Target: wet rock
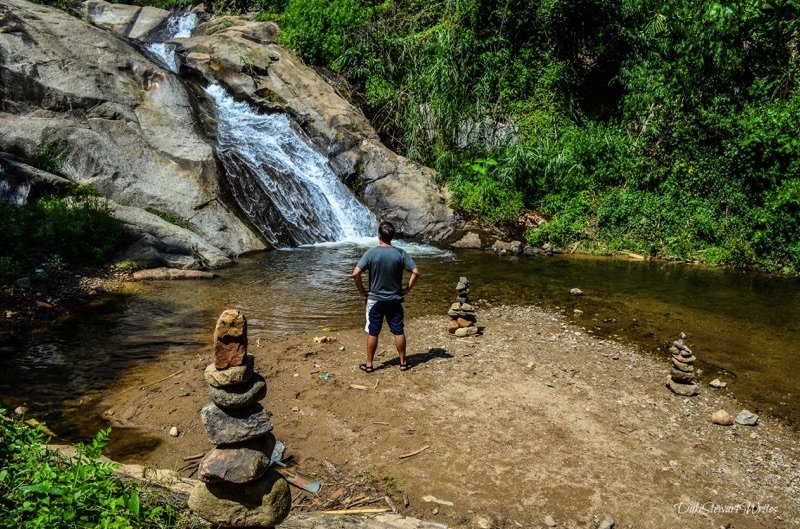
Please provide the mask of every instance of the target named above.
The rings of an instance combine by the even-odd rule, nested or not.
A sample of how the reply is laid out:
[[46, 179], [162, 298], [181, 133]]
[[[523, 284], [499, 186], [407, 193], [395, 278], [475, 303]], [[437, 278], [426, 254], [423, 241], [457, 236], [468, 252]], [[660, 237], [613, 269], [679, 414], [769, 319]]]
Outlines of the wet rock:
[[226, 409], [232, 409], [243, 408], [255, 404], [266, 396], [267, 392], [267, 388], [266, 381], [263, 376], [255, 373], [248, 382], [238, 385], [219, 388], [209, 385], [208, 389], [212, 400], [219, 408]]
[[199, 516], [213, 524], [225, 527], [274, 527], [283, 521], [289, 514], [291, 507], [291, 495], [288, 483], [281, 475], [271, 468], [260, 478], [250, 483], [233, 485], [225, 483], [201, 483], [194, 488], [188, 499], [188, 507]]
[[263, 436], [273, 430], [269, 415], [259, 404], [252, 407], [229, 410], [223, 410], [211, 402], [203, 407], [200, 412], [202, 422], [206, 430], [207, 435], [211, 443], [216, 445], [237, 443]]
[[523, 254], [528, 257], [535, 257], [537, 256], [541, 253], [541, 249], [537, 247], [528, 246], [523, 249]]
[[717, 388], [719, 389], [727, 387], [727, 383], [723, 382], [718, 379], [714, 379], [708, 384], [713, 388]]
[[219, 371], [214, 364], [210, 364], [206, 369], [204, 373], [204, 378], [209, 385], [217, 388], [242, 384], [248, 382], [253, 375], [254, 369], [254, 356], [247, 354], [242, 365], [228, 368]]
[[496, 254], [501, 255], [519, 255], [522, 251], [522, 243], [519, 241], [513, 241], [507, 242], [498, 240], [493, 243], [491, 248]]
[[735, 420], [737, 424], [749, 426], [755, 426], [758, 422], [759, 416], [753, 413], [748, 410], [742, 410], [737, 416]]
[[247, 324], [246, 319], [240, 311], [235, 309], [228, 309], [223, 312], [218, 319], [214, 333], [214, 341], [215, 367], [221, 369], [242, 365], [247, 352]]
[[729, 426], [734, 424], [734, 419], [725, 409], [721, 409], [714, 412], [711, 417], [712, 423], [725, 426]]
[[227, 482], [241, 484], [255, 481], [263, 475], [269, 467], [269, 452], [265, 449], [259, 450], [248, 447], [221, 447], [210, 450], [199, 464], [198, 473], [201, 480], [207, 483]]

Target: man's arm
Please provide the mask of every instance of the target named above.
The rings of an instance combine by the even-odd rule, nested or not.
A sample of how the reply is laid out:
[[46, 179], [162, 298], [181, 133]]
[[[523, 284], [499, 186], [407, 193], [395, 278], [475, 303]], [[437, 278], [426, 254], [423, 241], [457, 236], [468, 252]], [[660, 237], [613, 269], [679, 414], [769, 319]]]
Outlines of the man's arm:
[[360, 267], [356, 266], [353, 271], [352, 274], [355, 284], [362, 298], [367, 299], [368, 293], [364, 288], [362, 280], [362, 271]]
[[411, 276], [407, 286], [403, 293], [404, 295], [410, 292], [417, 282], [421, 274], [420, 274], [419, 268], [415, 267], [411, 272]]

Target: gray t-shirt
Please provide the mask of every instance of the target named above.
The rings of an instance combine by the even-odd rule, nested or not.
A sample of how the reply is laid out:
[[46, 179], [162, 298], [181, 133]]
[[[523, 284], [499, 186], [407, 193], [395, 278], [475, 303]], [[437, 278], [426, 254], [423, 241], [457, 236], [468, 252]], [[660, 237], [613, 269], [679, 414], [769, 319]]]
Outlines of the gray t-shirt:
[[403, 300], [402, 288], [403, 270], [412, 271], [417, 267], [411, 257], [402, 249], [392, 246], [378, 246], [369, 249], [361, 258], [357, 265], [361, 270], [369, 273], [369, 298], [380, 301]]

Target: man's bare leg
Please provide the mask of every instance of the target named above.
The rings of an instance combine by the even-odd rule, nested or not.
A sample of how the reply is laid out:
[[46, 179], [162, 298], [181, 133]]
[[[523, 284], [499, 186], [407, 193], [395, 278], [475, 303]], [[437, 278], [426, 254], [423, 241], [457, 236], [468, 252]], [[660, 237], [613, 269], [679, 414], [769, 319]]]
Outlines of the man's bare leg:
[[373, 362], [375, 354], [377, 349], [378, 341], [378, 337], [368, 335], [366, 344], [367, 352], [367, 360], [366, 365], [369, 369], [373, 367]]
[[395, 344], [399, 357], [400, 365], [406, 365], [406, 338], [404, 334], [399, 335], [395, 335]]

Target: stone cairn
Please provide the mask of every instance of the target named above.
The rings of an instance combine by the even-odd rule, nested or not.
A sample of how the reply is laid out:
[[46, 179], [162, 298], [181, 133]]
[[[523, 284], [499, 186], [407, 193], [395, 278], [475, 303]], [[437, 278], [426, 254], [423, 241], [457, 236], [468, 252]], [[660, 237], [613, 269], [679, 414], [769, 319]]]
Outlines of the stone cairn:
[[457, 301], [451, 305], [448, 314], [451, 319], [448, 326], [448, 332], [459, 337], [463, 337], [472, 336], [478, 334], [478, 328], [476, 324], [477, 319], [474, 307], [469, 302], [468, 296], [470, 291], [470, 285], [469, 280], [465, 277], [460, 277], [459, 281], [456, 288], [458, 294]]
[[271, 528], [282, 522], [289, 513], [291, 506], [291, 495], [288, 482], [270, 465], [276, 441], [272, 433], [271, 414], [258, 403], [266, 396], [267, 388], [265, 378], [254, 371], [254, 357], [247, 353], [247, 322], [240, 310], [224, 310], [217, 322], [214, 334], [214, 362], [205, 369], [204, 377], [208, 384], [212, 402], [203, 407], [200, 413], [208, 438], [215, 447], [206, 454], [199, 465], [198, 472], [201, 483], [194, 488], [188, 500], [189, 508], [202, 518], [219, 527], [248, 527]]
[[682, 331], [678, 339], [674, 341], [669, 350], [672, 356], [672, 365], [669, 379], [667, 385], [671, 391], [678, 395], [685, 396], [694, 396], [699, 394], [699, 387], [695, 382], [694, 366], [693, 365], [696, 359], [692, 352], [684, 343], [686, 336]]

